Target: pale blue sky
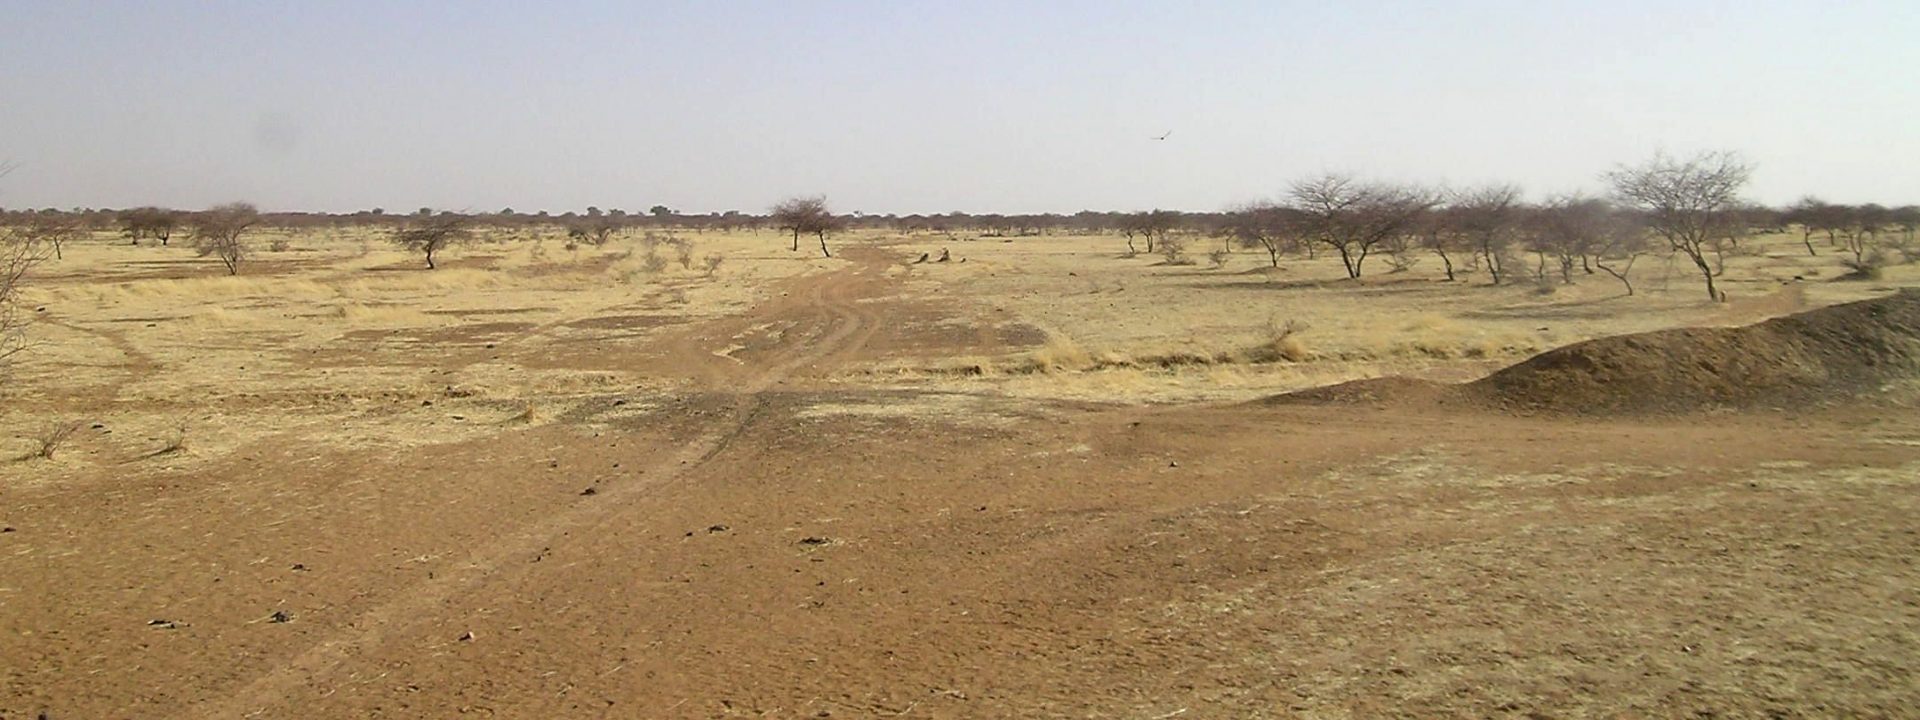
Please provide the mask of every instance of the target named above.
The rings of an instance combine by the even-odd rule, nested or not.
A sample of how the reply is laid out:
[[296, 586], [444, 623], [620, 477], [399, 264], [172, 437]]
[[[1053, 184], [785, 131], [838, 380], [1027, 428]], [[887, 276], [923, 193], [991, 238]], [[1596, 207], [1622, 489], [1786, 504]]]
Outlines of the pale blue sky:
[[1178, 208], [1204, 211], [1275, 194], [1291, 179], [1327, 169], [1430, 183], [1518, 182], [1532, 194], [1599, 188], [1598, 173], [1657, 151], [1738, 150], [1759, 165], [1751, 195], [1776, 204], [1810, 192], [1841, 202], [1920, 203], [1920, 2], [812, 2], [0, 2], [0, 154], [21, 166], [0, 183], [0, 206], [199, 206], [244, 199], [272, 209], [604, 209], [761, 210], [785, 195], [826, 193], [840, 211], [907, 212]]

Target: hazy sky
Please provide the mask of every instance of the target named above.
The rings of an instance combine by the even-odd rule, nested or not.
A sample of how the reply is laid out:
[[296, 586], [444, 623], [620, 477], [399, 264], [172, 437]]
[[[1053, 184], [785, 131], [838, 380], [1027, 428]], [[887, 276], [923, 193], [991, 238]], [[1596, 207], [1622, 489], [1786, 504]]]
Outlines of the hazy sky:
[[1518, 182], [1532, 194], [1599, 188], [1598, 173], [1657, 151], [1739, 150], [1758, 165], [1752, 197], [1779, 204], [1809, 192], [1842, 202], [1920, 203], [1920, 1], [1828, 2], [1046, 2], [113, 2], [0, 0], [0, 156], [20, 166], [0, 183], [0, 206], [202, 206], [245, 199], [270, 209], [582, 209], [762, 210], [785, 195], [826, 193], [838, 211], [888, 212], [1211, 209], [1277, 194], [1292, 178], [1327, 170], [1434, 183]]

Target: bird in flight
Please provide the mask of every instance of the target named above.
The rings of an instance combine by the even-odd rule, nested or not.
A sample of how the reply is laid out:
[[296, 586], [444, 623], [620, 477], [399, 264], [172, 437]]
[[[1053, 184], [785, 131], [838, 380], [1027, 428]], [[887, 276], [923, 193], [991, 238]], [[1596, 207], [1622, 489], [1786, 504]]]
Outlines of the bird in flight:
[[1165, 133], [1161, 135], [1152, 137], [1151, 139], [1156, 140], [1166, 140], [1172, 133], [1171, 129]]

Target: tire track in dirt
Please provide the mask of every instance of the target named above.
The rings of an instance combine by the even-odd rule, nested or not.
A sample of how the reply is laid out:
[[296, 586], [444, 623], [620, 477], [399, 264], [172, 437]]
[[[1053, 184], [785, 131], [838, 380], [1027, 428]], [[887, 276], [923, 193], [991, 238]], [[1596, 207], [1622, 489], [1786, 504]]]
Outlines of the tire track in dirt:
[[125, 388], [142, 379], [152, 376], [162, 369], [162, 365], [150, 355], [138, 349], [128, 340], [124, 331], [93, 328], [55, 318], [39, 320], [45, 324], [64, 328], [98, 338], [125, 357], [125, 362], [115, 369], [125, 373], [125, 377], [106, 384], [99, 390], [109, 400], [117, 399]]
[[[251, 681], [228, 694], [194, 704], [182, 716], [218, 718], [257, 717], [296, 688], [314, 685], [333, 675], [346, 662], [389, 637], [432, 619], [436, 609], [455, 594], [481, 586], [512, 558], [522, 557], [553, 544], [568, 531], [603, 520], [620, 509], [622, 501], [671, 481], [705, 464], [747, 431], [765, 404], [764, 392], [806, 368], [815, 368], [868, 338], [878, 318], [848, 297], [846, 286], [860, 280], [872, 266], [872, 258], [853, 267], [831, 273], [807, 284], [805, 307], [812, 309], [829, 331], [793, 349], [787, 357], [740, 383], [724, 419], [645, 472], [646, 480], [612, 487], [595, 497], [475, 550], [456, 566], [433, 578], [408, 588], [372, 608], [270, 672]], [[789, 311], [791, 304], [772, 309], [776, 312]]]

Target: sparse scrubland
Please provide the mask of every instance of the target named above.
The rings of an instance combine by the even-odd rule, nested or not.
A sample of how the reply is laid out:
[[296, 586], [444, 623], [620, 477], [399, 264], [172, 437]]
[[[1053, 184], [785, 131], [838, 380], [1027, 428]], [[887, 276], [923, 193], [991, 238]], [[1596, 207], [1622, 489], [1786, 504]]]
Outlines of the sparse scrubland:
[[1913, 210], [1804, 201], [1777, 211], [1737, 202], [1737, 160], [1712, 156], [1619, 170], [1620, 201], [1572, 195], [1527, 202], [1516, 188], [1424, 189], [1329, 174], [1224, 213], [834, 217], [823, 198], [788, 200], [769, 216], [607, 212], [313, 216], [252, 210], [8, 214], [0, 272], [0, 716], [351, 717], [485, 711], [507, 716], [1368, 716], [1898, 714], [1920, 699], [1912, 523], [1920, 464]]

